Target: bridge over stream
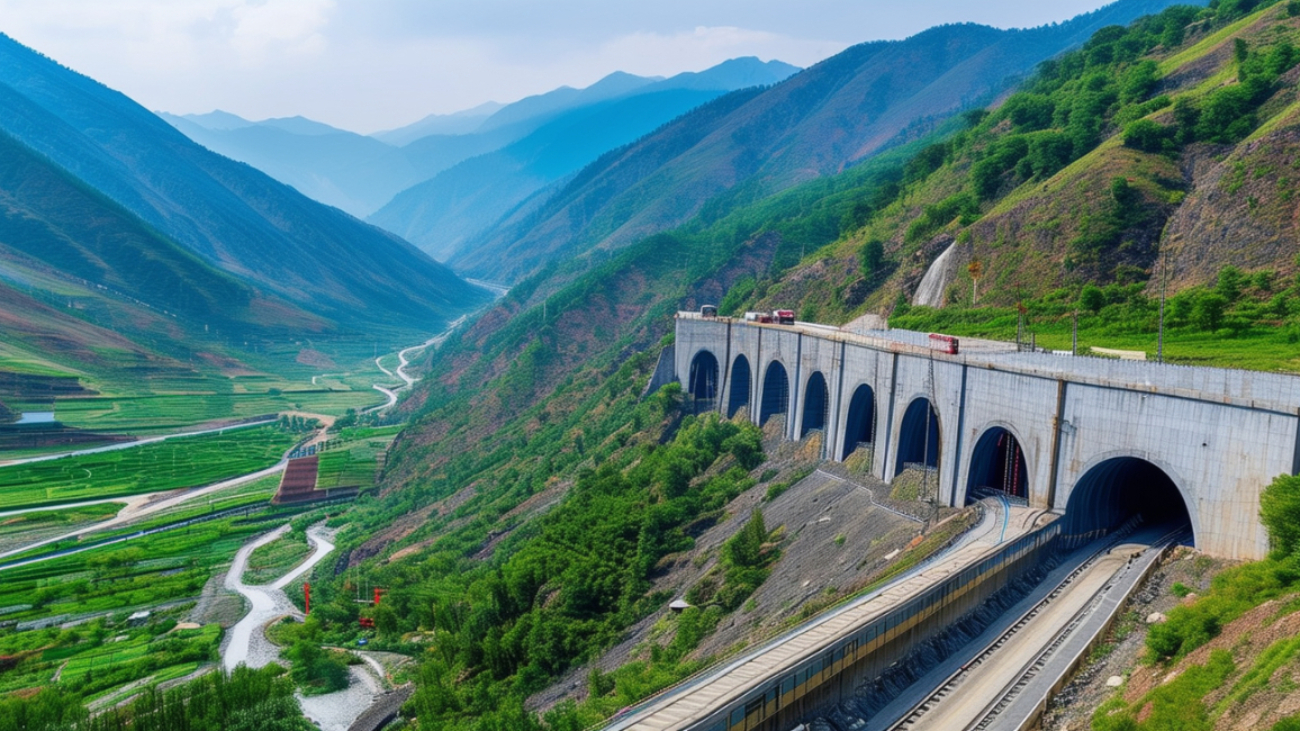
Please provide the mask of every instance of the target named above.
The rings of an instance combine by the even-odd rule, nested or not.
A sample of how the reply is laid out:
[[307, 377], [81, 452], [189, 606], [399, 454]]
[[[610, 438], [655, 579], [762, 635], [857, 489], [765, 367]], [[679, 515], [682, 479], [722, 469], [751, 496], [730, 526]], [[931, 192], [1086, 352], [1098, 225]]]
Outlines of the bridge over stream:
[[928, 334], [897, 330], [853, 332], [816, 324], [774, 325], [679, 312], [672, 360], [673, 376], [698, 406], [730, 417], [743, 412], [758, 425], [783, 416], [786, 439], [801, 440], [816, 432], [823, 433], [823, 458], [844, 461], [860, 451], [873, 475], [888, 482], [908, 468], [920, 471], [930, 499], [959, 506], [990, 490], [1062, 514], [1062, 539], [1079, 541], [1100, 535], [1138, 513], [1150, 520], [1187, 520], [1197, 548], [1225, 558], [1256, 559], [1268, 553], [1267, 536], [1258, 518], [1259, 493], [1277, 474], [1300, 474], [1300, 377], [1279, 374], [975, 348], [953, 355], [933, 348]]

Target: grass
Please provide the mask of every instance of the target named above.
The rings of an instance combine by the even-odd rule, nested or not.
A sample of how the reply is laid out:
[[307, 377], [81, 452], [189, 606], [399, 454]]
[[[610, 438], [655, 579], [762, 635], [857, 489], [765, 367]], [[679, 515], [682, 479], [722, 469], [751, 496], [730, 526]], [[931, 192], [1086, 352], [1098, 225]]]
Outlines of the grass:
[[275, 424], [163, 441], [132, 448], [0, 468], [0, 509], [33, 507], [85, 500], [127, 496], [204, 485], [258, 471], [275, 464], [297, 438]]
[[380, 467], [379, 461], [400, 429], [396, 426], [375, 428], [350, 428], [342, 430], [337, 437], [331, 439], [320, 454], [317, 490], [340, 487], [358, 487], [365, 490], [374, 486]]
[[285, 574], [304, 560], [312, 551], [303, 532], [290, 532], [276, 540], [261, 546], [254, 550], [249, 557], [243, 580], [249, 584], [263, 584], [271, 582]]
[[[1284, 328], [1261, 322], [1242, 331], [1201, 331], [1190, 327], [1166, 328], [1164, 340], [1164, 357], [1167, 362], [1189, 365], [1264, 371], [1300, 372], [1300, 352]], [[937, 311], [916, 307], [907, 315], [891, 319], [891, 325], [902, 328], [1011, 341], [1015, 340], [1016, 316], [1013, 308], [953, 308]], [[1103, 318], [1080, 315], [1079, 346], [1081, 354], [1093, 346], [1146, 352], [1149, 360], [1156, 360], [1157, 332], [1145, 322], [1140, 327], [1131, 327], [1122, 323], [1107, 323]], [[1031, 316], [1028, 328], [1035, 336], [1037, 346], [1051, 350], [1071, 350], [1071, 320], [1069, 316], [1035, 318]]]

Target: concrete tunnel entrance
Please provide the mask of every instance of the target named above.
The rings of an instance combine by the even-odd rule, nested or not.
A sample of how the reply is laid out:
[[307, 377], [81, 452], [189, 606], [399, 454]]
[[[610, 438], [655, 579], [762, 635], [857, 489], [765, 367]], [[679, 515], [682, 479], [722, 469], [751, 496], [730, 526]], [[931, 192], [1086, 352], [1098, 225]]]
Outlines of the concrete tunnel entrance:
[[1171, 530], [1181, 526], [1192, 527], [1187, 504], [1180, 490], [1165, 472], [1151, 462], [1135, 457], [1118, 457], [1101, 462], [1083, 475], [1072, 490], [1067, 504], [1062, 533], [1066, 536], [1098, 536], [1118, 527], [1134, 516], [1141, 516], [1144, 525], [1168, 524]]
[[841, 459], [846, 459], [861, 446], [874, 444], [875, 418], [876, 418], [874, 396], [871, 386], [864, 384], [856, 388], [852, 397], [848, 411], [844, 441], [842, 450]]
[[912, 401], [905, 412], [900, 429], [897, 457], [895, 465], [895, 475], [899, 474], [909, 467], [923, 467], [933, 469], [938, 467], [940, 455], [940, 430], [937, 414], [928, 398], [921, 397]]
[[1003, 427], [994, 427], [985, 431], [976, 444], [972, 454], [965, 499], [968, 504], [978, 500], [981, 494], [991, 490], [1022, 499], [1028, 499], [1028, 472], [1023, 452], [1015, 435]]
[[786, 369], [779, 361], [772, 361], [766, 369], [762, 386], [760, 415], [759, 422], [760, 426], [766, 423], [771, 416], [787, 413], [789, 406], [789, 381]]
[[692, 360], [690, 368], [688, 383], [688, 392], [695, 402], [696, 411], [711, 409], [717, 396], [719, 380], [719, 365], [715, 356], [707, 350], [701, 350]]
[[829, 402], [829, 393], [825, 379], [820, 372], [814, 372], [809, 378], [805, 389], [800, 438], [807, 436], [812, 431], [825, 429], [828, 420]]
[[751, 379], [751, 370], [747, 358], [742, 354], [735, 359], [732, 366], [730, 386], [730, 393], [728, 401], [727, 414], [729, 418], [735, 415], [740, 409], [748, 406], [750, 401]]

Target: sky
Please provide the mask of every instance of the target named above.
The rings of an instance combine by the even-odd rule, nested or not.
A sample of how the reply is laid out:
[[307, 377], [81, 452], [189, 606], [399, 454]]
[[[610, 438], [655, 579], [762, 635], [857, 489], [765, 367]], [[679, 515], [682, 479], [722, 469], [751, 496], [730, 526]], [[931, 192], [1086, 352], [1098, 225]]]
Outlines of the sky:
[[123, 92], [150, 109], [182, 114], [224, 110], [253, 120], [300, 115], [363, 134], [403, 126], [432, 113], [451, 113], [489, 101], [508, 102], [563, 86], [583, 87], [616, 70], [654, 77], [701, 70], [732, 57], [753, 56], [807, 66], [863, 41], [904, 38], [939, 23], [972, 21], [1002, 27], [1030, 27], [1069, 18], [1104, 5], [1108, 0], [645, 0], [635, 3], [622, 0], [0, 0], [0, 31], [68, 66]]

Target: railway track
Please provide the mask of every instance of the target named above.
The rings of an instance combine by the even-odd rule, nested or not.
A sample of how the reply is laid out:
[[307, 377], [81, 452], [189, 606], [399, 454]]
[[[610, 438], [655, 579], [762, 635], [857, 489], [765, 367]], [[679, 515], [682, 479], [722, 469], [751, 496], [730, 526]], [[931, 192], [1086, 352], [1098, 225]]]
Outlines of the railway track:
[[1152, 551], [1159, 552], [1183, 536], [1183, 529], [1159, 535], [1144, 531], [1155, 540], [1128, 541], [1129, 531], [1111, 537], [1057, 584], [1046, 596], [1031, 607], [972, 659], [946, 678], [937, 688], [886, 729], [890, 731], [910, 731], [922, 729], [961, 729], [965, 731], [983, 731], [1006, 726], [1004, 715], [1044, 673], [1055, 660], [1059, 660], [1063, 650], [1137, 557]]

